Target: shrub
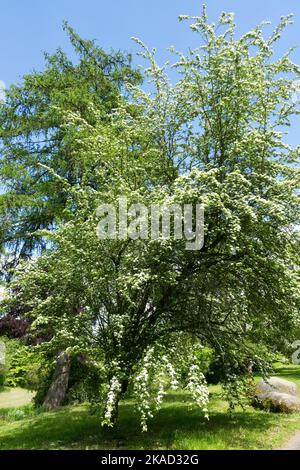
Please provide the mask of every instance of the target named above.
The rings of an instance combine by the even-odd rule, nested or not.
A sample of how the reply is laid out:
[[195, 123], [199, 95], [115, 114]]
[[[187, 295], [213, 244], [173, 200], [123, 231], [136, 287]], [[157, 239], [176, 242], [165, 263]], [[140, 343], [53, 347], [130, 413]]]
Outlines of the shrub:
[[38, 381], [38, 374], [37, 372], [41, 364], [41, 359], [39, 355], [32, 352], [29, 347], [25, 345], [19, 340], [15, 340], [4, 338], [2, 338], [6, 347], [6, 363], [1, 375], [0, 371], [0, 385], [6, 385], [10, 387], [19, 387], [31, 389], [36, 389]]

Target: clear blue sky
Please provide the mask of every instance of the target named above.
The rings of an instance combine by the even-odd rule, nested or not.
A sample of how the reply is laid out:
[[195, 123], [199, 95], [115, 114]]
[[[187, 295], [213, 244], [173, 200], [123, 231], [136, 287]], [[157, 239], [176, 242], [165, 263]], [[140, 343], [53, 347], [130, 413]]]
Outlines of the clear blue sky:
[[[0, 80], [4, 81], [7, 85], [18, 80], [20, 76], [33, 69], [41, 69], [43, 65], [42, 51], [53, 52], [59, 45], [68, 52], [70, 48], [61, 27], [62, 22], [65, 18], [83, 37], [97, 39], [100, 45], [107, 49], [111, 48], [124, 49], [135, 52], [136, 48], [130, 38], [135, 35], [152, 47], [156, 47], [158, 51], [158, 58], [163, 61], [167, 56], [166, 49], [172, 45], [181, 50], [197, 45], [197, 36], [189, 31], [185, 23], [179, 23], [177, 19], [179, 14], [199, 14], [203, 1], [193, 0], [46, 0], [1, 0], [0, 9]], [[276, 24], [280, 16], [291, 12], [295, 14], [295, 25], [288, 29], [280, 47], [283, 51], [292, 45], [300, 45], [300, 0], [206, 0], [210, 18], [214, 21], [222, 10], [236, 12], [236, 19], [241, 34], [266, 18]], [[295, 143], [298, 134], [297, 130], [298, 126], [294, 125], [289, 139]], [[300, 47], [292, 58], [300, 64]]]

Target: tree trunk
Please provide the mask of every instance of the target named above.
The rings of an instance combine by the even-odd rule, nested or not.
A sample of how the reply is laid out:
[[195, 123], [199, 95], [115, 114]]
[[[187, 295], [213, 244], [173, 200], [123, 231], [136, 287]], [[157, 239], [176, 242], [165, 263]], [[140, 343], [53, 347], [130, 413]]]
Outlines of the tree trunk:
[[42, 406], [48, 410], [55, 409], [62, 406], [68, 387], [70, 368], [71, 362], [69, 354], [65, 352], [61, 352], [58, 356], [55, 370], [53, 376], [52, 382], [50, 386]]

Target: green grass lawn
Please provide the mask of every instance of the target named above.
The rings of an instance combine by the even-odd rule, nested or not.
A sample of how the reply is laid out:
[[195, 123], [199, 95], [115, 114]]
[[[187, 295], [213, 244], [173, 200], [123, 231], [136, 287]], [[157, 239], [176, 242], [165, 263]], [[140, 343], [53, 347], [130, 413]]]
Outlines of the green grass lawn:
[[[245, 411], [237, 408], [231, 416], [227, 412], [227, 405], [219, 397], [219, 387], [212, 386], [211, 393], [210, 419], [208, 423], [199, 413], [187, 394], [178, 392], [169, 394], [163, 408], [150, 423], [148, 433], [141, 434], [139, 430], [139, 421], [133, 410], [133, 404], [129, 401], [122, 403], [120, 413], [120, 421], [116, 430], [105, 431], [101, 428], [99, 416], [90, 414], [86, 405], [66, 407], [56, 412], [43, 412], [33, 409], [31, 405], [15, 408], [0, 409], [0, 449], [172, 449], [196, 450], [205, 449], [270, 449], [280, 447], [295, 431], [300, 430], [300, 414], [273, 414], [248, 407]], [[300, 386], [300, 366], [277, 365], [276, 369], [279, 376], [295, 382]]]

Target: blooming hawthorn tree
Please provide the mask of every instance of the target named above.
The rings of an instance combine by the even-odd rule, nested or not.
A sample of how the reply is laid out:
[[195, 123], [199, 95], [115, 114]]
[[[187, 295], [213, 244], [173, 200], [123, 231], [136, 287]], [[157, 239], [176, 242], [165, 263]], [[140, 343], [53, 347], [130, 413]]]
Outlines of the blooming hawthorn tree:
[[[299, 78], [300, 70], [290, 59], [289, 53], [278, 59], [273, 59], [273, 47], [292, 17], [283, 18], [271, 37], [264, 39], [263, 24], [236, 40], [234, 19], [231, 14], [222, 14], [217, 25], [209, 24], [205, 9], [200, 17], [183, 17], [199, 37], [199, 48], [185, 54], [177, 53], [176, 69], [179, 77], [176, 84], [170, 84], [166, 67], [157, 66], [154, 54], [140, 40], [142, 55], [150, 64], [144, 74], [150, 78], [151, 86], [147, 92], [135, 85], [128, 84], [129, 102], [120, 99], [104, 126], [91, 102], [89, 121], [75, 112], [61, 111], [75, 141], [79, 143], [83, 174], [78, 186], [71, 186], [67, 179], [44, 163], [43, 169], [51, 173], [67, 196], [68, 222], [61, 223], [55, 231], [38, 233], [48, 238], [48, 250], [32, 264], [23, 267], [17, 275], [18, 293], [9, 303], [24, 303], [33, 321], [32, 332], [48, 331], [50, 340], [41, 344], [43, 348], [85, 352], [101, 363], [103, 379], [98, 392], [103, 398], [103, 424], [112, 425], [116, 422], [119, 400], [130, 386], [135, 395], [143, 429], [147, 429], [147, 421], [160, 404], [168, 387], [186, 386], [203, 412], [207, 414], [208, 392], [198, 352], [204, 345], [212, 348], [220, 359], [225, 387], [232, 386], [248, 360], [265, 371], [267, 352], [278, 346], [283, 336], [287, 340], [297, 322], [299, 305], [298, 258], [299, 235], [295, 227], [299, 224], [298, 169], [299, 148], [293, 148], [285, 142], [283, 130], [300, 108], [294, 98], [295, 80]], [[100, 240], [97, 236], [97, 207], [101, 204], [113, 204], [119, 196], [145, 205], [202, 204], [205, 211], [205, 242], [201, 250], [186, 251], [184, 240], [158, 238]], [[88, 163], [92, 163], [94, 184], [83, 175]]]

